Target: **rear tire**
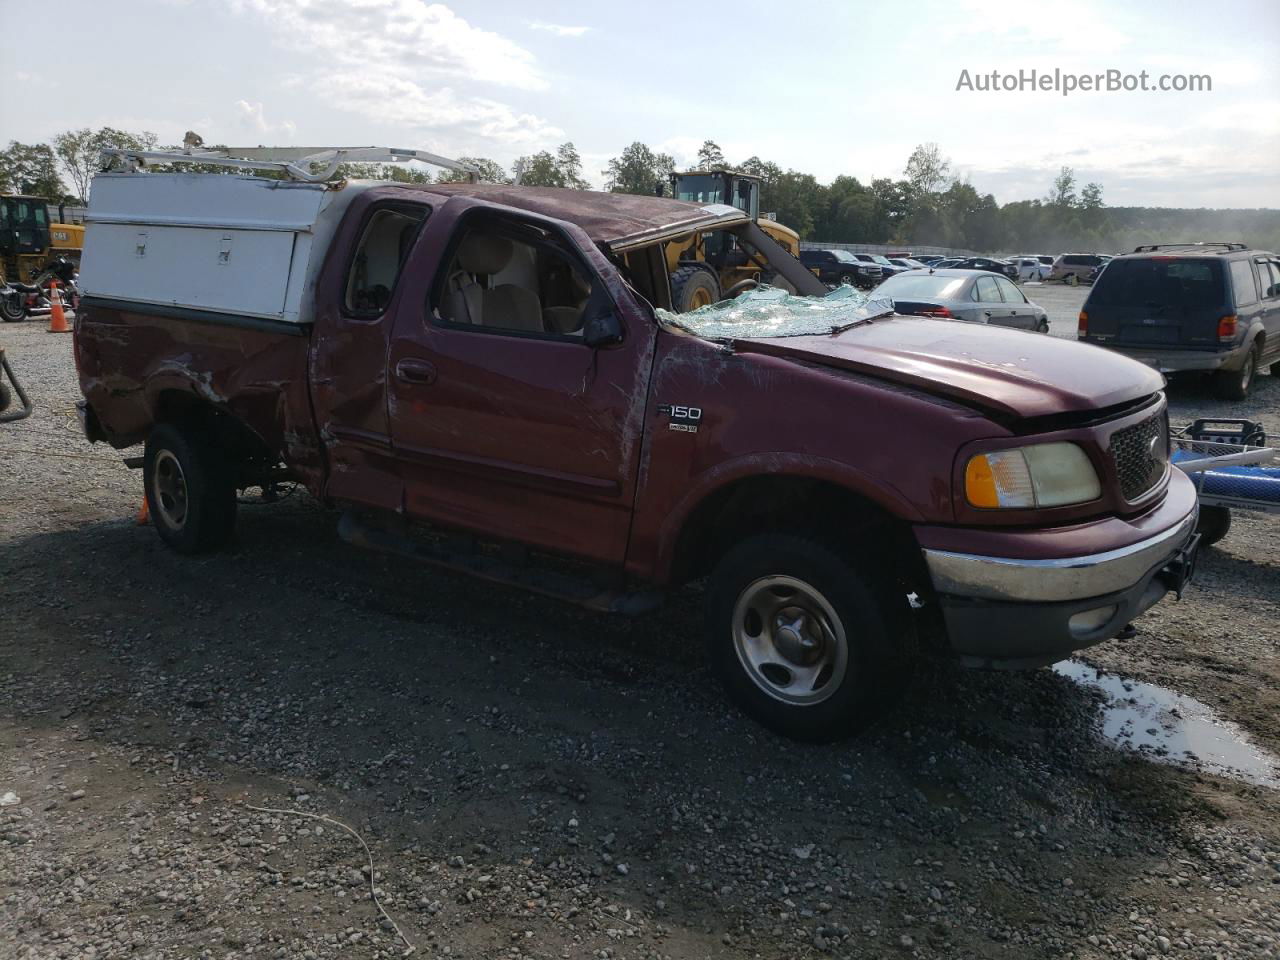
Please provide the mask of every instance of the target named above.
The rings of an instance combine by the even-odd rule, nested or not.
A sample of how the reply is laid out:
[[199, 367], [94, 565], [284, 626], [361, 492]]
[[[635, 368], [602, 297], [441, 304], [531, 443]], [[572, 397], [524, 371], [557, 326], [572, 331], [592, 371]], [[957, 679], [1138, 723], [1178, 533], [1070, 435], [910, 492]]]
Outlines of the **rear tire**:
[[223, 546], [233, 534], [236, 509], [235, 473], [219, 449], [211, 431], [197, 422], [181, 426], [164, 422], [153, 429], [146, 443], [144, 461], [144, 485], [151, 520], [162, 540], [174, 550], [186, 554], [206, 552]]
[[1256, 373], [1259, 351], [1256, 343], [1251, 346], [1240, 369], [1232, 371], [1226, 370], [1217, 371], [1214, 375], [1214, 388], [1217, 395], [1223, 399], [1239, 401], [1248, 397]]
[[1201, 536], [1201, 546], [1207, 546], [1216, 544], [1226, 536], [1231, 526], [1231, 514], [1229, 508], [1218, 506], [1201, 506], [1199, 513], [1199, 517], [1196, 530]]
[[7, 384], [0, 382], [0, 414], [8, 409], [12, 403], [13, 399], [13, 394], [10, 388]]
[[673, 310], [678, 313], [684, 313], [719, 301], [721, 297], [719, 281], [710, 270], [700, 265], [691, 264], [679, 268], [671, 274], [671, 286]]
[[10, 297], [0, 298], [0, 318], [5, 322], [11, 323], [24, 321], [26, 315], [26, 310], [25, 303], [20, 301], [16, 303]]
[[780, 734], [802, 741], [827, 742], [846, 738], [863, 729], [886, 710], [901, 687], [905, 659], [895, 645], [894, 627], [898, 621], [884, 599], [892, 593], [877, 589], [870, 577], [832, 549], [807, 537], [773, 533], [752, 536], [726, 551], [713, 572], [706, 592], [711, 663], [735, 703], [752, 718]]

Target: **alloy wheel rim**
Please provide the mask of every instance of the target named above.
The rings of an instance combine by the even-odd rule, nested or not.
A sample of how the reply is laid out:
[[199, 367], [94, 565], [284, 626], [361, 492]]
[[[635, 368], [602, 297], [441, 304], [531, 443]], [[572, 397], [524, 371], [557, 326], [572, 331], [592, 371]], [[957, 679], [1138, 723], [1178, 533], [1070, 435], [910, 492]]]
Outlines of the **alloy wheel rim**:
[[153, 469], [152, 491], [156, 509], [162, 516], [168, 526], [175, 529], [181, 529], [185, 522], [188, 509], [188, 492], [186, 479], [179, 460], [171, 451], [161, 450], [156, 456]]
[[840, 688], [849, 669], [849, 648], [843, 624], [821, 592], [801, 579], [776, 574], [755, 580], [742, 591], [735, 606], [732, 620], [735, 651], [746, 674], [757, 688], [772, 698], [791, 705], [812, 706], [827, 700]]

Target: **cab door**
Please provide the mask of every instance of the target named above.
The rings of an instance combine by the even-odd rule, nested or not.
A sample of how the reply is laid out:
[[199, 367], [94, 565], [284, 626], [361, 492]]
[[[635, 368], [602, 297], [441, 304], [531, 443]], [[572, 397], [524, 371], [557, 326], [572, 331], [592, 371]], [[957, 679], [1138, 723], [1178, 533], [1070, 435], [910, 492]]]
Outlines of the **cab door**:
[[[405, 511], [412, 517], [612, 564], [623, 563], [632, 514], [656, 327], [612, 266], [579, 228], [554, 220], [473, 204], [448, 225], [449, 235], [423, 238], [442, 247], [425, 297], [405, 300], [397, 315], [387, 357], [391, 442], [404, 481]], [[613, 327], [616, 342], [593, 345], [594, 333]], [[433, 231], [445, 229], [445, 218], [438, 218]]]

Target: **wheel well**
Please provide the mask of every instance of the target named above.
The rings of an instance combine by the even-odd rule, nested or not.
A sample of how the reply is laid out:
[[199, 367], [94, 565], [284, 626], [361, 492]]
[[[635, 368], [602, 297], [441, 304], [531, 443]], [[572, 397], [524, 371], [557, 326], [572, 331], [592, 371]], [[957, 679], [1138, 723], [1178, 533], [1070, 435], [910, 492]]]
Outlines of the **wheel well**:
[[241, 475], [238, 486], [255, 485], [259, 474], [270, 470], [278, 460], [261, 437], [236, 416], [208, 401], [187, 391], [170, 389], [163, 391], [157, 396], [154, 407], [154, 424], [171, 423], [184, 428], [206, 430], [213, 434], [219, 447], [230, 461], [236, 464]]
[[721, 555], [739, 540], [758, 533], [773, 532], [807, 533], [821, 539], [834, 541], [851, 548], [870, 531], [875, 531], [875, 558], [878, 563], [892, 562], [903, 576], [913, 575], [921, 562], [910, 527], [867, 498], [837, 484], [812, 478], [781, 476], [762, 476], [738, 481], [712, 493], [695, 508], [682, 527], [676, 545], [671, 579], [674, 584], [688, 582], [707, 575]]

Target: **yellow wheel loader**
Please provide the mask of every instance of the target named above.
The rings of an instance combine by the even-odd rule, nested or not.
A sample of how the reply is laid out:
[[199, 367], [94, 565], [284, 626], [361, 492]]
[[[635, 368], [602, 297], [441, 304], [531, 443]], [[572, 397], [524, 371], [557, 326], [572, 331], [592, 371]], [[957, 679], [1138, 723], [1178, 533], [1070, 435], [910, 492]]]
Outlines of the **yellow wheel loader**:
[[[666, 244], [667, 264], [671, 279], [673, 309], [684, 312], [732, 297], [759, 284], [769, 284], [789, 288], [790, 284], [770, 271], [764, 259], [741, 245], [733, 235], [724, 231], [685, 235]], [[800, 256], [799, 235], [793, 230], [771, 219], [761, 219], [759, 209], [762, 178], [728, 169], [713, 169], [672, 173], [671, 179], [672, 194], [675, 198], [708, 206], [720, 204], [734, 207], [750, 215], [765, 233], [795, 257]]]
[[34, 284], [51, 268], [69, 263], [73, 268], [78, 266], [83, 245], [84, 227], [80, 224], [51, 222], [49, 204], [44, 198], [18, 195], [0, 196], [0, 282]]

